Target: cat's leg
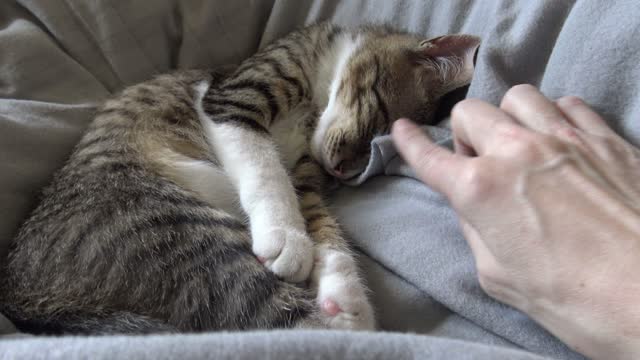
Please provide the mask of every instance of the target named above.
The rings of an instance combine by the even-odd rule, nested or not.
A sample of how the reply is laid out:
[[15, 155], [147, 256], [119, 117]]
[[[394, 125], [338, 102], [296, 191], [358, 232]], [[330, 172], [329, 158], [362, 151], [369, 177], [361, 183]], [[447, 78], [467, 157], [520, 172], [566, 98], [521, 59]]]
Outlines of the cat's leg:
[[[313, 244], [306, 232], [305, 222], [300, 212], [299, 205], [290, 177], [281, 162], [275, 143], [268, 133], [239, 122], [215, 122], [204, 113], [199, 103], [197, 107], [200, 119], [214, 154], [235, 187], [243, 210], [249, 217], [253, 251], [260, 260], [277, 275], [289, 281], [298, 282], [306, 280], [313, 264]], [[201, 94], [206, 91], [207, 85], [203, 84], [199, 90]]]
[[301, 209], [307, 225], [307, 231], [315, 242], [315, 264], [310, 277], [310, 284], [317, 292], [316, 300], [320, 310], [319, 315], [320, 321], [326, 326], [332, 328], [370, 330], [375, 328], [375, 318], [373, 309], [367, 296], [367, 289], [360, 275], [355, 257], [344, 238], [336, 220], [330, 213], [321, 195], [326, 175], [318, 164], [308, 157], [303, 157], [294, 168], [294, 183], [299, 193]]

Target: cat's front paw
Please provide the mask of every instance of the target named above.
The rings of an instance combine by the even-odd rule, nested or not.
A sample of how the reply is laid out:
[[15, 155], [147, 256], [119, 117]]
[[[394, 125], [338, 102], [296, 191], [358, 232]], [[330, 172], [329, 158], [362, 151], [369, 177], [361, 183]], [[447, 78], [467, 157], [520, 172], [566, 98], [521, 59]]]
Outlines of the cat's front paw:
[[313, 244], [306, 232], [297, 230], [278, 227], [279, 228], [271, 228], [253, 235], [253, 252], [263, 264], [277, 275], [290, 282], [301, 282], [307, 280], [313, 265]]

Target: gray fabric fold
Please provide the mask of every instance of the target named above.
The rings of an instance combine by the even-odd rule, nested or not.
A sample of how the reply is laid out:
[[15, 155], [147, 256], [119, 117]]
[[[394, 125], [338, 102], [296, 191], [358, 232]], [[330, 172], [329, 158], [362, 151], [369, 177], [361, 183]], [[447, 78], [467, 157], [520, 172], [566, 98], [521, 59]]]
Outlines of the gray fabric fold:
[[[432, 37], [447, 33], [470, 33], [483, 38], [469, 95], [497, 104], [509, 86], [524, 82], [536, 84], [552, 99], [567, 94], [579, 95], [595, 107], [622, 136], [640, 145], [640, 64], [637, 60], [640, 53], [640, 7], [633, 1], [561, 0], [555, 1], [497, 0], [493, 1], [375, 0], [178, 1], [70, 0], [5, 0], [0, 3], [0, 260], [5, 256], [10, 239], [35, 202], [37, 193], [63, 162], [89, 122], [98, 103], [125, 86], [175, 68], [211, 67], [240, 61], [263, 46], [297, 27], [324, 19], [346, 26], [382, 22]], [[258, 332], [147, 337], [55, 338], [1, 338], [0, 358], [110, 358], [114, 357], [185, 358], [308, 358], [338, 358], [342, 357], [511, 359], [528, 357], [507, 349], [515, 348], [554, 358], [570, 359], [581, 358], [523, 314], [488, 298], [478, 286], [472, 256], [458, 228], [456, 216], [443, 198], [413, 178], [413, 174], [396, 153], [388, 136], [375, 139], [370, 164], [361, 176], [332, 194], [333, 209], [358, 248], [382, 329], [432, 335], [428, 336], [384, 333], [304, 332]], [[433, 138], [447, 145], [448, 130], [438, 127], [426, 127]], [[14, 328], [0, 316], [0, 333], [14, 332]]]
[[292, 359], [382, 359], [458, 359], [462, 360], [485, 359], [541, 360], [541, 357], [515, 350], [509, 350], [478, 344], [460, 341], [421, 336], [385, 333], [362, 333], [331, 331], [272, 331], [270, 332], [228, 333], [191, 335], [87, 337], [8, 339], [0, 343], [4, 347], [0, 351], [0, 359], [138, 359], [215, 359], [219, 360], [230, 359], [238, 360], [259, 358], [279, 360]]
[[[397, 152], [394, 146], [390, 135], [386, 135], [375, 138], [372, 142], [371, 147], [370, 160], [365, 169], [359, 176], [344, 182], [345, 185], [353, 186], [357, 186], [362, 184], [370, 178], [379, 175], [393, 175], [415, 177], [414, 173], [404, 162]], [[439, 145], [452, 148], [451, 133], [449, 129], [443, 127], [429, 126], [425, 126], [424, 129], [426, 135]]]

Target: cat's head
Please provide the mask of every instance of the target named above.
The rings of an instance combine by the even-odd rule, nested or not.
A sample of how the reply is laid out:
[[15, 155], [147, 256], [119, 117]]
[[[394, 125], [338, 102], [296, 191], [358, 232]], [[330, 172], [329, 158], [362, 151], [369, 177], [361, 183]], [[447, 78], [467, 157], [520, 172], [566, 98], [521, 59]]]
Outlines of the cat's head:
[[322, 113], [312, 139], [312, 152], [315, 158], [322, 163], [326, 170], [337, 178], [345, 180], [360, 175], [369, 161], [371, 141], [376, 136], [388, 133], [393, 122], [398, 118], [407, 117], [420, 122], [427, 122], [435, 110], [439, 99], [448, 92], [470, 83], [474, 67], [473, 58], [480, 41], [477, 37], [466, 35], [448, 35], [426, 40], [408, 34], [378, 34], [364, 34], [343, 39], [346, 43], [340, 45], [340, 53], [336, 54], [338, 64], [330, 86], [328, 104]]

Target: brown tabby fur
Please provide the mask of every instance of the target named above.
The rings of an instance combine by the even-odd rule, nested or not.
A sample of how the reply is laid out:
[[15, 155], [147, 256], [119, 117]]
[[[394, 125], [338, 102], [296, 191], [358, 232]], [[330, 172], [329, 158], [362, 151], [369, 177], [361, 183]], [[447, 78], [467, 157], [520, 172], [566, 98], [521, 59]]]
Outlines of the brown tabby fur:
[[[420, 37], [373, 26], [348, 31], [325, 23], [296, 32], [269, 46], [227, 74], [214, 71], [184, 71], [162, 76], [129, 88], [104, 104], [64, 167], [56, 175], [42, 195], [42, 199], [13, 242], [7, 266], [0, 277], [0, 310], [25, 331], [55, 333], [91, 333], [181, 331], [290, 327], [318, 318], [313, 277], [309, 287], [287, 283], [266, 269], [253, 255], [246, 220], [212, 206], [192, 189], [184, 187], [171, 165], [177, 159], [188, 158], [219, 166], [219, 160], [208, 143], [195, 109], [194, 86], [204, 80], [212, 84], [202, 100], [203, 110], [217, 124], [233, 124], [268, 138], [277, 120], [302, 104], [308, 104], [312, 115], [303, 120], [310, 140], [320, 113], [314, 84], [329, 79], [315, 79], [319, 59], [329, 50], [339, 36], [363, 36], [364, 42], [350, 62], [337, 92], [348, 108], [325, 137], [322, 153], [330, 161], [338, 157], [351, 167], [362, 167], [367, 160], [371, 138], [387, 132], [393, 120], [402, 116], [428, 121], [440, 96], [470, 80], [448, 79], [435, 62], [418, 64]], [[294, 161], [296, 165], [290, 170], [308, 232], [317, 245], [351, 254], [336, 220], [325, 205], [324, 195], [328, 180], [323, 164], [308, 151]]]

